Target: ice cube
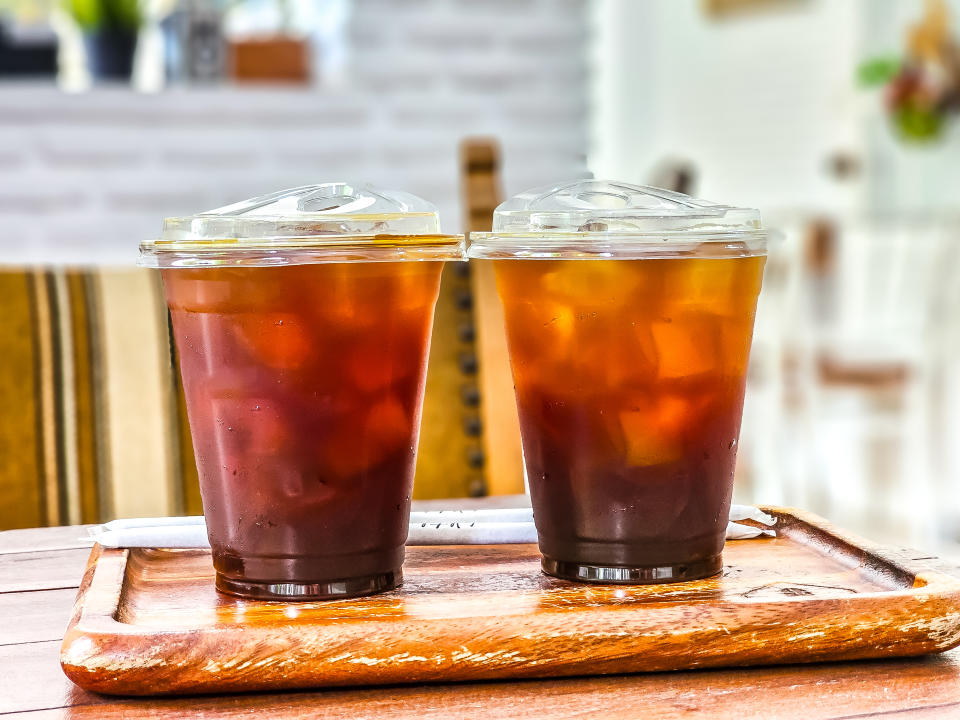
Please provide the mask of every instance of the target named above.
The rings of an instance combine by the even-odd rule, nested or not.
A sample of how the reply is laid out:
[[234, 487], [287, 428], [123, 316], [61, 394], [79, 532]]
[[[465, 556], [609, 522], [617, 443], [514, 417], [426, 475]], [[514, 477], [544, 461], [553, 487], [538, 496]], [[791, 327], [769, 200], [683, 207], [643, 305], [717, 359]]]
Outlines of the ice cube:
[[633, 466], [648, 466], [673, 462], [679, 459], [683, 451], [682, 440], [682, 433], [689, 421], [689, 404], [684, 398], [672, 395], [665, 395], [654, 399], [645, 407], [623, 411], [619, 415], [620, 422], [626, 442], [626, 452], [627, 462]]
[[210, 399], [213, 422], [211, 428], [218, 438], [218, 444], [225, 452], [235, 455], [248, 454], [254, 457], [270, 456], [280, 454], [288, 447], [290, 433], [270, 399], [257, 397], [245, 397], [239, 398], [228, 396]]
[[548, 342], [542, 348], [548, 350], [566, 349], [575, 332], [575, 315], [573, 310], [568, 306], [560, 304], [546, 304], [542, 310], [543, 324], [543, 339]]
[[659, 378], [670, 379], [687, 377], [709, 372], [719, 365], [718, 335], [721, 320], [713, 318], [686, 315], [688, 316], [669, 318], [652, 323], [650, 330], [656, 347]]
[[378, 334], [348, 342], [343, 359], [347, 373], [355, 386], [365, 392], [373, 392], [385, 389], [395, 382], [409, 377], [418, 371], [423, 358], [423, 351], [426, 343], [425, 330], [416, 323], [417, 318], [407, 318], [400, 315], [394, 319], [394, 325]]
[[396, 396], [389, 395], [364, 409], [360, 408], [344, 416], [335, 431], [323, 437], [323, 462], [340, 477], [356, 475], [382, 462], [388, 455], [411, 445], [413, 434], [411, 424], [413, 419]]
[[603, 343], [607, 347], [601, 347], [597, 363], [604, 369], [607, 386], [611, 388], [618, 388], [628, 384], [645, 384], [656, 375], [658, 362], [658, 350], [650, 327], [645, 323], [630, 325], [627, 331], [620, 333], [611, 333], [611, 337], [605, 339]]
[[164, 277], [166, 296], [171, 310], [185, 310], [190, 312], [219, 313], [230, 312], [236, 308], [236, 284], [226, 279], [218, 279], [218, 271], [207, 271], [209, 275], [200, 270], [179, 270], [165, 272]]
[[732, 317], [741, 317], [752, 312], [760, 288], [764, 257], [746, 257], [742, 258], [701, 258], [674, 260], [669, 272], [665, 273], [663, 304], [662, 311], [667, 314], [678, 314], [686, 311], [705, 312]]
[[664, 296], [670, 303], [687, 310], [723, 311], [727, 301], [733, 295], [739, 259], [735, 258], [693, 258], [672, 260], [664, 281]]
[[394, 273], [381, 284], [390, 291], [390, 297], [386, 298], [392, 311], [401, 309], [422, 311], [433, 302], [439, 286], [442, 264], [434, 262], [418, 262], [414, 263], [399, 263], [391, 267], [395, 268]]
[[370, 407], [368, 411], [364, 429], [369, 439], [369, 445], [373, 446], [382, 454], [388, 453], [409, 442], [411, 431], [411, 424], [412, 418], [398, 398], [394, 395], [390, 395]]
[[284, 370], [296, 369], [303, 365], [312, 353], [312, 345], [310, 337], [306, 329], [308, 325], [301, 316], [293, 313], [273, 312], [261, 312], [237, 315], [234, 321], [235, 332], [252, 356], [265, 365], [275, 369]]
[[643, 280], [642, 263], [634, 261], [600, 260], [589, 261], [559, 261], [555, 269], [543, 275], [541, 282], [544, 292], [576, 308], [626, 300]]

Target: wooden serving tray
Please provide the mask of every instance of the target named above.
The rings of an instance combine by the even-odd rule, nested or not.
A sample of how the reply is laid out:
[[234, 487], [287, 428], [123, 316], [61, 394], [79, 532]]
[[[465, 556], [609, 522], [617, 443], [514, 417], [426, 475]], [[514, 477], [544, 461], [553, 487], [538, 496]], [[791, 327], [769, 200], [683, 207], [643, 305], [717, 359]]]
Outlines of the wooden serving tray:
[[901, 559], [896, 551], [846, 535], [813, 515], [790, 509], [763, 508], [778, 518], [776, 538], [728, 542], [722, 577], [669, 585], [629, 587], [575, 584], [542, 575], [534, 545], [409, 547], [401, 589], [369, 598], [338, 601], [283, 603], [241, 600], [216, 593], [208, 551], [93, 548], [60, 654], [65, 674], [86, 689], [113, 694], [148, 695], [598, 674], [915, 655], [944, 651], [960, 643], [960, 580]]

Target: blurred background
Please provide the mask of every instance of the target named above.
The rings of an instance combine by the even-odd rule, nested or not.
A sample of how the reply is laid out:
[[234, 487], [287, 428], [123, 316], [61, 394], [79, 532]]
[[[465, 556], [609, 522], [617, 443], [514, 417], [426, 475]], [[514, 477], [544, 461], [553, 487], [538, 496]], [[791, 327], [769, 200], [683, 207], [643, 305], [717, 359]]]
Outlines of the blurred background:
[[[761, 295], [737, 471], [736, 500], [802, 506], [872, 538], [960, 554], [960, 0], [115, 0], [0, 0], [0, 431], [0, 528], [101, 521], [116, 517], [200, 512], [192, 454], [161, 289], [154, 273], [134, 268], [137, 241], [156, 235], [163, 217], [193, 213], [281, 188], [349, 178], [407, 190], [436, 202], [447, 232], [486, 228], [498, 200], [530, 187], [588, 175], [668, 187], [709, 199], [760, 208], [775, 233]], [[493, 290], [483, 274], [448, 267], [437, 313], [415, 491], [421, 499], [523, 492], [512, 395]]]

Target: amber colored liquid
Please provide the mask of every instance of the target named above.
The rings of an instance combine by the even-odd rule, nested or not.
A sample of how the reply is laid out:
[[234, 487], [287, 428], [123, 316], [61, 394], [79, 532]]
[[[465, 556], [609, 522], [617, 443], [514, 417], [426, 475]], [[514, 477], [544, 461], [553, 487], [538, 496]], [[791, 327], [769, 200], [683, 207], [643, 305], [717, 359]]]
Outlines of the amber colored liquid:
[[166, 269], [163, 276], [178, 351], [208, 530], [216, 571], [227, 578], [266, 583], [318, 583], [399, 570], [403, 558], [433, 312], [438, 293], [442, 261], [320, 264], [275, 267]]
[[495, 260], [499, 292], [504, 306], [509, 350], [518, 404], [524, 456], [542, 554], [557, 561], [603, 566], [648, 568], [717, 559], [723, 547], [729, 510], [748, 359], [764, 256], [717, 258], [678, 257], [629, 260]]

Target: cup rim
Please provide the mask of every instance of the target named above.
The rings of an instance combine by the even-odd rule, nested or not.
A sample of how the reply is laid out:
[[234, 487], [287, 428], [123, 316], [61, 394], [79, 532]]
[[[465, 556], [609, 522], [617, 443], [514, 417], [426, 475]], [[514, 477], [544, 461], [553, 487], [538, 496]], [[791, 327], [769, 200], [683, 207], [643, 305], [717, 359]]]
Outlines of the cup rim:
[[381, 262], [447, 260], [465, 260], [465, 236], [461, 234], [397, 235], [387, 234], [365, 235], [316, 235], [248, 238], [158, 239], [140, 242], [138, 265], [148, 267], [272, 266], [332, 262]]
[[751, 230], [691, 232], [687, 230], [646, 232], [595, 232], [538, 231], [520, 232], [470, 232], [466, 254], [468, 258], [485, 259], [527, 258], [532, 259], [625, 259], [659, 257], [737, 257], [766, 255], [768, 235], [767, 229], [757, 228]]

